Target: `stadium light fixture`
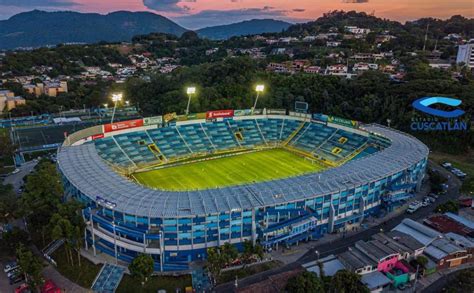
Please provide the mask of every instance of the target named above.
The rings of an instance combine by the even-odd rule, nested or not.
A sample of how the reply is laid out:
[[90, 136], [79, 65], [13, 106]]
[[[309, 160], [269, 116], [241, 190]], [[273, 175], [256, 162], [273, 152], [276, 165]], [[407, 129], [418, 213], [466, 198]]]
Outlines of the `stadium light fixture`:
[[187, 107], [185, 113], [187, 116], [189, 113], [190, 103], [192, 95], [196, 93], [196, 87], [188, 87], [187, 90], [188, 100]]
[[252, 113], [253, 114], [256, 108], [258, 100], [260, 93], [262, 93], [264, 91], [265, 87], [264, 85], [260, 84], [256, 86], [255, 90], [257, 93], [257, 94], [254, 105], [251, 111]]
[[112, 94], [112, 100], [114, 103], [114, 107], [112, 116], [111, 121], [111, 123], [113, 123], [116, 110], [117, 104], [119, 102], [123, 99], [123, 94], [121, 93], [115, 93], [117, 94]]

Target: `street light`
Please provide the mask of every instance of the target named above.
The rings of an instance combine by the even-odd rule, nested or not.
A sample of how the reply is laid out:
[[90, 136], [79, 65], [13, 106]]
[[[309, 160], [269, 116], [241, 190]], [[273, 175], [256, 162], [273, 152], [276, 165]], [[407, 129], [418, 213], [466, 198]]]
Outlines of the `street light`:
[[257, 93], [257, 94], [254, 105], [251, 112], [253, 113], [251, 114], [253, 114], [256, 108], [258, 100], [260, 93], [264, 92], [265, 86], [260, 84], [261, 85], [257, 85], [255, 89]]
[[116, 93], [118, 94], [112, 94], [112, 100], [114, 103], [114, 107], [112, 116], [111, 121], [111, 123], [113, 123], [116, 110], [117, 104], [117, 103], [122, 100], [123, 96], [121, 93]]
[[187, 89], [188, 101], [186, 110], [185, 114], [188, 115], [189, 113], [190, 102], [191, 100], [192, 95], [196, 93], [196, 88], [194, 87], [188, 87]]

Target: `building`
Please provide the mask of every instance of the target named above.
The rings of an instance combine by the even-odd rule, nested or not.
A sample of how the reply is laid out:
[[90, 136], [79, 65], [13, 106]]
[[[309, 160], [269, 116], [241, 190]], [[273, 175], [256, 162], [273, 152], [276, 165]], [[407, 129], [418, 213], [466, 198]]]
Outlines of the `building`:
[[54, 97], [62, 93], [67, 93], [68, 91], [68, 86], [67, 81], [43, 81], [45, 82], [34, 84], [27, 84], [23, 85], [24, 90], [31, 94], [38, 96], [42, 95], [42, 94]]
[[26, 104], [26, 100], [23, 98], [19, 96], [15, 96], [13, 92], [8, 90], [0, 90], [0, 114], [4, 111], [9, 111], [17, 107], [17, 106]]
[[442, 269], [451, 268], [458, 266], [465, 263], [472, 262], [473, 258], [472, 254], [468, 254], [468, 248], [459, 246], [454, 242], [444, 238], [440, 238], [435, 240], [425, 249], [424, 254], [431, 258], [432, 260], [436, 262], [438, 270]]
[[345, 31], [346, 31], [353, 34], [360, 35], [365, 35], [371, 32], [371, 30], [366, 28], [360, 28], [356, 26], [345, 26]]
[[[93, 254], [104, 253], [129, 263], [139, 252], [153, 256], [156, 271], [176, 271], [189, 269], [189, 262], [205, 259], [208, 248], [230, 243], [241, 249], [244, 241], [260, 242], [267, 250], [297, 244], [301, 241], [320, 238], [327, 234], [358, 225], [368, 216], [377, 214], [384, 204], [381, 196], [408, 184], [414, 192], [423, 180], [429, 149], [416, 138], [386, 127], [377, 125], [360, 125], [355, 122], [316, 114], [311, 121], [294, 112], [289, 115], [250, 115], [244, 110], [235, 110], [238, 116], [233, 115], [234, 111], [227, 111], [226, 117], [209, 120], [199, 119], [173, 122], [166, 126], [146, 125], [143, 119], [96, 126], [82, 130], [68, 137], [58, 152], [58, 164], [67, 197], [75, 198], [84, 204], [83, 216], [87, 223], [85, 241]], [[177, 159], [196, 154], [214, 152], [218, 146], [221, 150], [240, 148], [246, 150], [287, 142], [294, 148], [314, 150], [312, 158], [334, 166], [319, 173], [236, 186], [181, 192], [146, 188], [118, 174], [140, 166], [159, 163], [164, 157]], [[388, 265], [392, 258], [400, 258], [400, 252], [394, 248], [384, 248], [382, 243], [371, 243], [369, 248], [360, 243], [352, 253], [361, 259], [362, 267], [350, 264], [354, 270], [363, 269], [368, 273]], [[212, 117], [224, 111], [210, 111], [202, 117]], [[245, 131], [238, 142], [235, 129]]]
[[447, 233], [452, 232], [464, 236], [470, 237], [474, 237], [474, 230], [451, 218], [445, 215], [434, 215], [427, 218], [422, 222], [426, 225], [442, 233]]
[[471, 40], [468, 44], [460, 45], [459, 44], [458, 51], [456, 61], [457, 64], [463, 63], [464, 64], [470, 68], [474, 68], [474, 40]]

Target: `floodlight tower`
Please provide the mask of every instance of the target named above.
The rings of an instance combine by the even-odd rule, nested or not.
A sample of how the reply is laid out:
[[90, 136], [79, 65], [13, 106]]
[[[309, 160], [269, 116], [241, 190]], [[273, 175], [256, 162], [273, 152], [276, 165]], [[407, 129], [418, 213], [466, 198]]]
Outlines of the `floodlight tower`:
[[256, 108], [258, 100], [260, 93], [262, 93], [264, 91], [265, 87], [264, 85], [260, 84], [261, 85], [257, 85], [255, 89], [257, 93], [254, 105], [251, 112], [253, 113], [251, 114], [253, 114]]
[[112, 116], [111, 121], [111, 123], [113, 123], [116, 110], [117, 104], [118, 102], [122, 100], [123, 96], [122, 93], [118, 93], [116, 94], [112, 94], [112, 100], [114, 103], [114, 107]]
[[188, 100], [187, 107], [185, 113], [187, 116], [189, 113], [190, 103], [192, 95], [196, 93], [196, 88], [194, 87], [188, 87], [187, 90]]

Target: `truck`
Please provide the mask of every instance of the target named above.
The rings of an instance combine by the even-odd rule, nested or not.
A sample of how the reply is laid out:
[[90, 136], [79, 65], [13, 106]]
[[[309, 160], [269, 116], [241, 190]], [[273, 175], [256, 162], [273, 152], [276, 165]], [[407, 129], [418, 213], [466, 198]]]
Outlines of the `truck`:
[[415, 202], [410, 203], [408, 209], [406, 211], [407, 213], [412, 214], [418, 210], [418, 209], [422, 207], [422, 203], [418, 201], [413, 201]]

